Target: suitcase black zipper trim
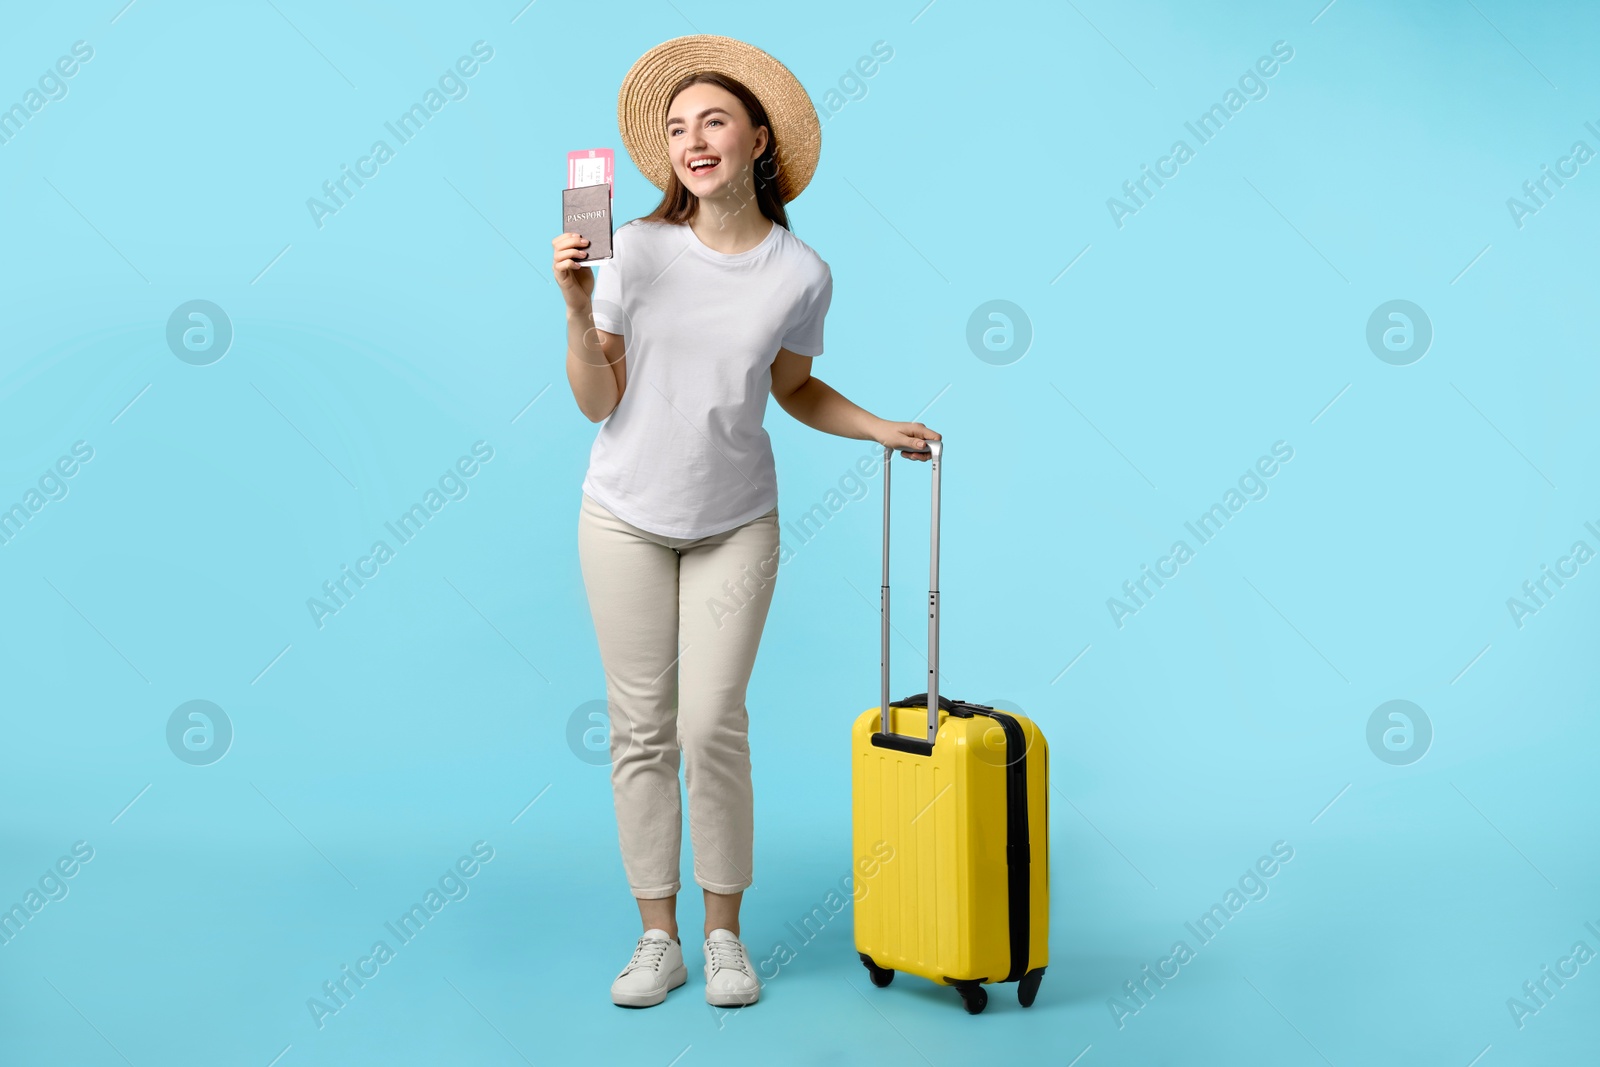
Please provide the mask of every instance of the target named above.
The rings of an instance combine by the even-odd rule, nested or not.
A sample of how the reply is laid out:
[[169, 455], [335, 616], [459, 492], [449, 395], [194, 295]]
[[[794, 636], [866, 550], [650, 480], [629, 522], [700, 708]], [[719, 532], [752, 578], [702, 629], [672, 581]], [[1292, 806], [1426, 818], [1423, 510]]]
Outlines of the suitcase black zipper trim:
[[1006, 737], [1007, 779], [1007, 820], [1008, 908], [1010, 920], [1010, 971], [1002, 981], [1019, 981], [1027, 970], [1030, 939], [1030, 891], [1031, 853], [1029, 839], [1026, 762], [1026, 741], [1023, 729], [1013, 716], [986, 706], [957, 701], [957, 706], [991, 718], [1000, 725]]

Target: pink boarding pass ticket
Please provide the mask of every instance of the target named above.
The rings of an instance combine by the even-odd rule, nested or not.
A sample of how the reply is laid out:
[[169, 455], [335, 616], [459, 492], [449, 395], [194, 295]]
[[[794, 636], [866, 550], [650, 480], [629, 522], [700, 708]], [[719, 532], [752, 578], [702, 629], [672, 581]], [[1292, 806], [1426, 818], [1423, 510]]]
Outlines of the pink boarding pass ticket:
[[614, 176], [614, 151], [609, 148], [572, 151], [568, 155], [569, 178], [567, 187], [572, 188], [602, 184], [612, 184]]

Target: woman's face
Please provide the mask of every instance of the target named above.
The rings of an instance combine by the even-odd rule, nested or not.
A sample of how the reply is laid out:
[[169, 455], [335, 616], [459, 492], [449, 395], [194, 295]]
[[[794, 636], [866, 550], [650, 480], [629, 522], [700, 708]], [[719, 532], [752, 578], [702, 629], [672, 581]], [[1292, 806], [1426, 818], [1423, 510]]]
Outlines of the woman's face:
[[[695, 84], [680, 92], [670, 104], [666, 128], [669, 158], [681, 184], [698, 197], [715, 197], [737, 180], [749, 185], [751, 167], [768, 143], [767, 127], [752, 127], [746, 110], [733, 94], [715, 84]], [[690, 166], [704, 160], [704, 165]]]

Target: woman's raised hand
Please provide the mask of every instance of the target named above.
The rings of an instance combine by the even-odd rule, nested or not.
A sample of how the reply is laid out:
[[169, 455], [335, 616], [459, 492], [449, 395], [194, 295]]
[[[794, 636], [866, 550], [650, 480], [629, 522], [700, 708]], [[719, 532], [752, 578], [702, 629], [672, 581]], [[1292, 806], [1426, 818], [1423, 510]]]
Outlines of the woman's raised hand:
[[881, 445], [898, 449], [903, 456], [909, 459], [927, 461], [931, 459], [931, 451], [924, 442], [931, 440], [936, 441], [942, 439], [941, 435], [919, 422], [892, 422], [879, 419], [873, 438]]
[[589, 242], [577, 233], [562, 233], [552, 240], [554, 252], [553, 272], [568, 308], [575, 311], [581, 311], [587, 309], [594, 284], [594, 276], [592, 270], [582, 263]]

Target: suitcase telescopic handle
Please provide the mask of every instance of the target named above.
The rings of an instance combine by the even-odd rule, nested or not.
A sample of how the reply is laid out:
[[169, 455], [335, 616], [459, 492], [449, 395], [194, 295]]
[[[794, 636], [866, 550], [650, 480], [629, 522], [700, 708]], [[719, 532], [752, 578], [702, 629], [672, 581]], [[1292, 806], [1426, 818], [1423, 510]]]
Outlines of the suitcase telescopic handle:
[[[928, 706], [926, 741], [932, 745], [937, 730], [938, 714], [939, 595], [938, 586], [940, 506], [940, 475], [943, 441], [928, 439], [932, 476], [930, 570], [928, 602], [928, 677], [926, 691]], [[890, 546], [890, 474], [895, 447], [884, 446], [884, 510], [882, 554], [883, 574], [881, 589], [881, 694], [882, 734], [892, 734], [889, 690], [890, 634], [889, 552]]]

